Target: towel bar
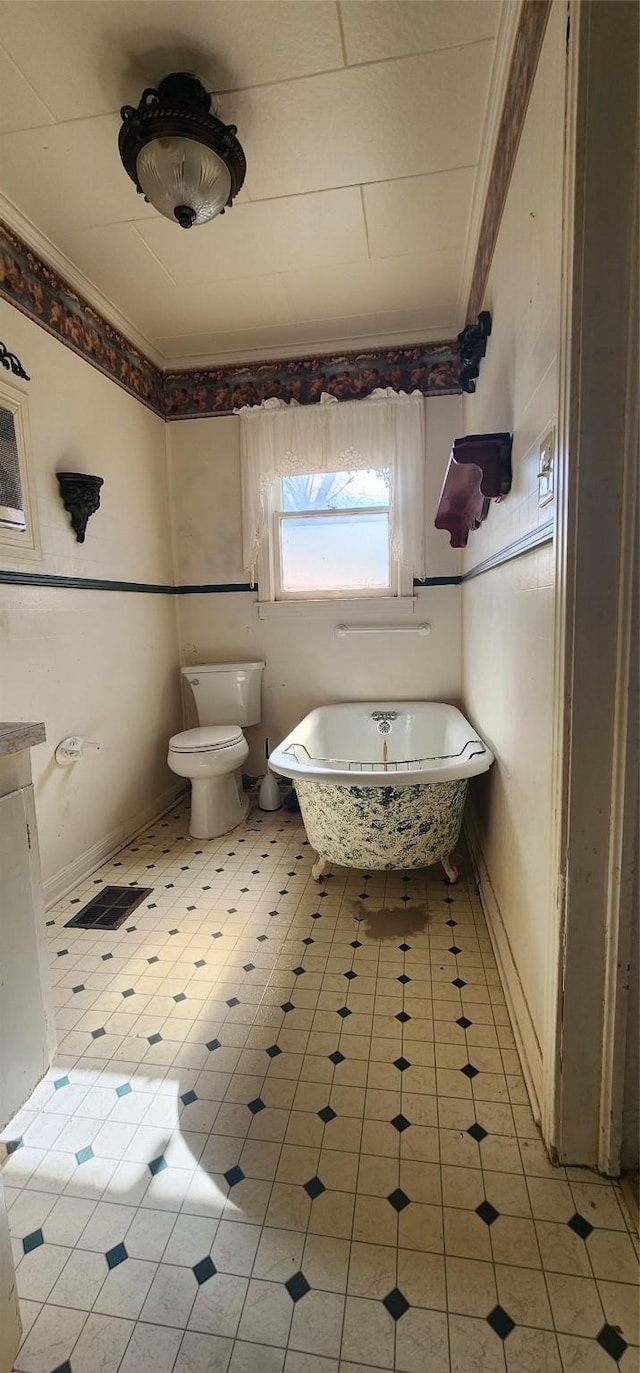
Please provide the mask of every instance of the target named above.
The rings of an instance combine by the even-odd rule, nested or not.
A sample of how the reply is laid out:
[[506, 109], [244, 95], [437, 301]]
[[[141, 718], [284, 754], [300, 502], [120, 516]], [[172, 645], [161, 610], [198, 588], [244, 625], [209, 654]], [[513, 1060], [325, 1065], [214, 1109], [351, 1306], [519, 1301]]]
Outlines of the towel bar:
[[353, 634], [394, 633], [410, 633], [425, 636], [431, 632], [431, 624], [426, 622], [415, 624], [407, 624], [389, 625], [373, 623], [366, 625], [360, 625], [338, 624], [335, 628], [335, 633], [338, 638]]

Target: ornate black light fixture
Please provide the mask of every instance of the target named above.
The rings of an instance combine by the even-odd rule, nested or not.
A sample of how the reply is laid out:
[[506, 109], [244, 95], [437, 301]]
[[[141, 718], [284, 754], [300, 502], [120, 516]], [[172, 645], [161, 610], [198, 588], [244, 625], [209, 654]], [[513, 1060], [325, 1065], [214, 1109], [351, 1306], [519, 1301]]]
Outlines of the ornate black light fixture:
[[231, 206], [245, 179], [246, 160], [234, 125], [226, 125], [211, 112], [211, 97], [197, 78], [187, 73], [174, 73], [167, 76], [154, 88], [145, 88], [137, 108], [126, 105], [121, 108], [122, 125], [119, 134], [119, 151], [125, 169], [141, 194], [163, 215], [185, 228], [211, 220]]

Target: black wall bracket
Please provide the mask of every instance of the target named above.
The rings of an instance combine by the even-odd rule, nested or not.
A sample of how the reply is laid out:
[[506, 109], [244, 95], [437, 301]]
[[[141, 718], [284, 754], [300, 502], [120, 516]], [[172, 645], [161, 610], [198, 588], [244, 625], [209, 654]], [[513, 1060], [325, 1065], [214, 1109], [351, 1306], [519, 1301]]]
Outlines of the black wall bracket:
[[57, 477], [64, 507], [69, 514], [77, 542], [84, 543], [86, 526], [90, 516], [97, 511], [100, 505], [100, 489], [103, 484], [103, 477], [69, 472], [57, 472]]
[[491, 333], [492, 323], [492, 317], [490, 311], [483, 311], [479, 314], [477, 324], [469, 324], [458, 335], [461, 369], [459, 381], [462, 391], [469, 394], [475, 393], [476, 387], [475, 382], [479, 374], [479, 366], [486, 353], [487, 341]]
[[24, 380], [30, 380], [29, 376], [24, 369], [17, 355], [7, 349], [4, 343], [0, 342], [0, 364], [14, 375]]

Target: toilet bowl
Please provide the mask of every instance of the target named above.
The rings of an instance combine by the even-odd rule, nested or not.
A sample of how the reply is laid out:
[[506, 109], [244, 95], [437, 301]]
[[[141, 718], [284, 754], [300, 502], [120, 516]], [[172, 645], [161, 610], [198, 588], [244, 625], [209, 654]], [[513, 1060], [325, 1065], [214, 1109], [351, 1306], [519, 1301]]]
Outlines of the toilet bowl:
[[248, 814], [250, 801], [242, 786], [242, 768], [250, 750], [240, 725], [257, 723], [260, 718], [260, 687], [263, 663], [213, 664], [181, 669], [190, 708], [194, 706], [199, 725], [175, 735], [169, 741], [167, 762], [172, 772], [191, 781], [191, 813], [189, 831], [192, 837], [206, 839], [217, 837], [241, 824]]

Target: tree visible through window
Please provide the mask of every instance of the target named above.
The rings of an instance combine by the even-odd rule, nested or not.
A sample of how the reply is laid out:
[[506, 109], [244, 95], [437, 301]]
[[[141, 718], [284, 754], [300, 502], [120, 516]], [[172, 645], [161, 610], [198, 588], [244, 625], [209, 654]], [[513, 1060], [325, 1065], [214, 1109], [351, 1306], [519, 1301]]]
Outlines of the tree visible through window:
[[275, 500], [276, 544], [276, 597], [282, 599], [340, 594], [393, 594], [389, 538], [389, 502], [390, 488], [388, 471], [364, 469], [357, 470], [287, 475], [279, 481]]

